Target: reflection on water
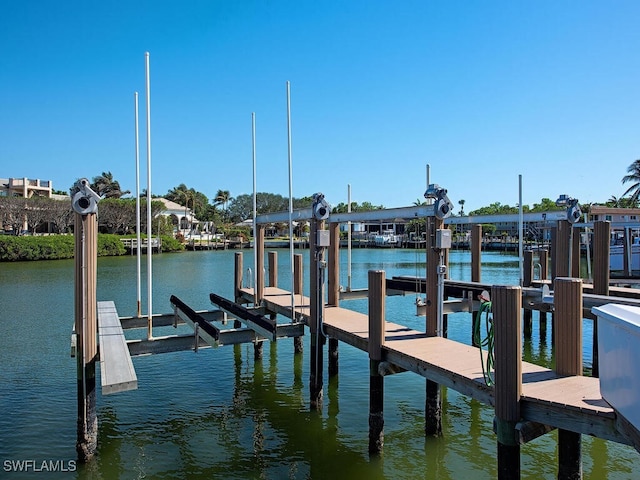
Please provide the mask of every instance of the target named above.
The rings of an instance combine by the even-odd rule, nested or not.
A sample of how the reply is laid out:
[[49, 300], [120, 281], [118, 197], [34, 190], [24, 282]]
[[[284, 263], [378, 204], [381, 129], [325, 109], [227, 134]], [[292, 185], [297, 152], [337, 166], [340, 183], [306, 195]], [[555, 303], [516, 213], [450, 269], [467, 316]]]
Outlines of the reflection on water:
[[[263, 360], [255, 363], [252, 344], [134, 358], [140, 386], [137, 390], [104, 397], [99, 395], [99, 447], [97, 461], [79, 470], [77, 478], [366, 478], [457, 479], [467, 477], [496, 478], [496, 438], [492, 431], [493, 409], [448, 389], [444, 394], [443, 438], [424, 438], [424, 379], [408, 372], [385, 378], [385, 445], [382, 457], [368, 458], [368, 359], [365, 352], [340, 344], [340, 377], [325, 378], [323, 411], [309, 410], [308, 335], [303, 355], [295, 355], [291, 338], [265, 345]], [[0, 451], [0, 459], [74, 459], [75, 453], [75, 361], [69, 358], [69, 338], [73, 317], [73, 265], [72, 261], [1, 264], [0, 367]], [[154, 312], [170, 312], [169, 297], [173, 293], [197, 310], [210, 308], [208, 293], [213, 291], [231, 299], [234, 252], [165, 254], [154, 257]], [[583, 437], [584, 478], [631, 479], [640, 469], [639, 455], [627, 446]], [[368, 268], [385, 269], [388, 275], [420, 275], [424, 268], [424, 254], [415, 250], [353, 250], [353, 288], [365, 288]], [[114, 300], [121, 315], [135, 314], [135, 257], [99, 259], [98, 298]], [[523, 478], [556, 478], [556, 434], [548, 434], [521, 448]], [[504, 253], [484, 253], [483, 280], [492, 283], [517, 283], [517, 258]], [[541, 335], [538, 317], [534, 312], [532, 339], [524, 342], [524, 358], [546, 365], [551, 363], [551, 321]], [[418, 329], [424, 328], [424, 318], [416, 317], [411, 294], [387, 298], [388, 319]], [[468, 314], [449, 315], [449, 337], [468, 343], [472, 334]], [[470, 280], [469, 254], [455, 250], [450, 256], [450, 278]], [[279, 255], [280, 286], [290, 285], [288, 251]], [[590, 323], [585, 321], [585, 355], [590, 355]], [[366, 299], [345, 304], [365, 312]], [[346, 286], [346, 266], [343, 254], [341, 281]], [[252, 265], [251, 252], [246, 252], [245, 265]], [[303, 251], [304, 264], [308, 264], [308, 251]]]

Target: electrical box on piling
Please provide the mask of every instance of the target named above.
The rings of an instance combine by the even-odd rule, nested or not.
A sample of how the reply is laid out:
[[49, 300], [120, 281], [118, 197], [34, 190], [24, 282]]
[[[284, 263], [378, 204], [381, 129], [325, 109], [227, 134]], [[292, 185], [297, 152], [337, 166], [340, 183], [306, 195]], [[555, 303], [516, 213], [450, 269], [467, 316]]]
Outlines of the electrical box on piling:
[[330, 245], [330, 231], [328, 230], [317, 230], [316, 242], [316, 246], [319, 247], [329, 247]]
[[450, 249], [452, 244], [451, 230], [447, 229], [436, 229], [436, 237], [435, 248], [440, 249]]

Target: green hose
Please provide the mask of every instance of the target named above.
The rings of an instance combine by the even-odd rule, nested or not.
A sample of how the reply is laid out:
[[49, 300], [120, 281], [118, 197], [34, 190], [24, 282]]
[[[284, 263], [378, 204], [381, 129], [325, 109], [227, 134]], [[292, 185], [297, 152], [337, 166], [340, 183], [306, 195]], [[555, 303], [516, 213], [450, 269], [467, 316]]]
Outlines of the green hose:
[[[491, 314], [492, 302], [483, 302], [477, 312], [473, 335], [475, 344], [479, 346], [482, 367], [485, 383], [489, 386], [494, 386], [494, 376], [493, 374], [495, 362], [494, 357], [494, 337], [493, 322]], [[483, 312], [485, 315], [485, 325], [486, 337], [481, 339], [481, 325]], [[487, 352], [486, 359], [483, 356], [483, 347], [486, 347]]]

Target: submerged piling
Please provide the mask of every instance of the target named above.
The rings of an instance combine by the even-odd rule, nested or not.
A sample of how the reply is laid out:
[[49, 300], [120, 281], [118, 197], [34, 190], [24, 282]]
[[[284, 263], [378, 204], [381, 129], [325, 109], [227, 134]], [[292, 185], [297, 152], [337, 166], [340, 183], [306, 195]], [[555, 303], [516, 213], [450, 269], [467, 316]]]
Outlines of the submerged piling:
[[[609, 295], [610, 265], [610, 244], [611, 224], [607, 221], [599, 221], [594, 223], [593, 282], [593, 293], [597, 295]], [[592, 376], [599, 377], [598, 356], [598, 322], [596, 317], [593, 321], [593, 325]]]
[[[438, 276], [439, 254], [436, 250], [436, 233], [438, 229], [442, 228], [444, 224], [443, 220], [433, 217], [427, 217], [427, 230], [426, 247], [427, 251], [426, 284], [426, 332], [428, 336], [437, 336], [438, 301]], [[425, 436], [442, 436], [441, 401], [441, 393], [439, 384], [427, 379], [425, 389], [426, 393], [425, 402]]]
[[[303, 258], [301, 254], [294, 254], [294, 296], [303, 294]], [[298, 336], [294, 338], [294, 354], [298, 354], [303, 352], [303, 336]], [[292, 317], [293, 320], [296, 321], [295, 312], [293, 312]]]
[[[556, 320], [554, 324], [556, 343], [556, 372], [561, 375], [572, 376], [582, 375], [582, 307], [583, 303], [582, 286], [582, 280], [573, 278], [556, 278], [554, 289]], [[559, 428], [558, 433], [558, 480], [580, 480], [582, 475], [581, 434]]]
[[368, 271], [368, 284], [369, 294], [368, 298], [369, 324], [369, 335], [368, 350], [370, 361], [370, 394], [369, 417], [369, 454], [381, 454], [384, 442], [384, 418], [383, 414], [384, 406], [384, 378], [379, 372], [379, 366], [382, 359], [382, 349], [385, 339], [385, 315], [386, 295], [385, 271]]
[[[330, 245], [328, 263], [328, 305], [338, 307], [340, 302], [339, 297], [340, 290], [339, 279], [339, 256], [340, 238], [339, 223], [330, 223]], [[328, 343], [328, 374], [330, 378], [338, 375], [338, 362], [339, 358], [338, 349], [338, 340], [334, 338], [329, 338]]]
[[310, 277], [310, 322], [309, 326], [310, 334], [310, 379], [309, 384], [311, 409], [322, 409], [323, 397], [323, 350], [324, 338], [321, 325], [324, 307], [324, 284], [322, 276], [323, 269], [322, 262], [322, 248], [318, 246], [318, 232], [324, 228], [324, 221], [313, 218], [311, 222], [310, 241], [310, 264], [312, 269]]
[[76, 350], [77, 370], [77, 434], [76, 449], [79, 461], [86, 462], [92, 459], [96, 453], [98, 426], [96, 404], [97, 318], [96, 286], [97, 274], [97, 217], [95, 213], [91, 213], [83, 215], [75, 213], [75, 313]]
[[497, 432], [497, 445], [498, 479], [520, 479], [520, 447], [516, 439], [516, 424], [521, 419], [520, 406], [520, 400], [522, 389], [522, 373], [521, 356], [522, 348], [521, 325], [521, 312], [522, 296], [520, 287], [508, 286], [494, 286], [491, 293], [495, 333], [495, 412]]

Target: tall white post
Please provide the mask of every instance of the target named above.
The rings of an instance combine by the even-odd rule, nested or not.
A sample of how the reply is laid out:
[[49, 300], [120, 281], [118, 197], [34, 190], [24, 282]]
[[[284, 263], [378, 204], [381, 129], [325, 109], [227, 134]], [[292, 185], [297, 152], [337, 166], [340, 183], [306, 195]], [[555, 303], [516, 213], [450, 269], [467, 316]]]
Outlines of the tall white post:
[[291, 119], [290, 100], [290, 83], [288, 80], [286, 83], [287, 107], [287, 121], [288, 143], [288, 160], [289, 182], [289, 227], [290, 249], [291, 286], [291, 302], [292, 316], [295, 322], [295, 293], [294, 254], [293, 231], [293, 192], [292, 159]]
[[[257, 279], [257, 270], [258, 266], [257, 255], [257, 251], [258, 247], [257, 242], [258, 233], [257, 220], [257, 201], [256, 178], [256, 140], [255, 117], [255, 112], [252, 112], [252, 152], [253, 174], [253, 220], [254, 256], [254, 278]], [[257, 305], [258, 293], [255, 281], [253, 286], [254, 292], [254, 305]]]
[[138, 92], [134, 92], [135, 111], [134, 115], [135, 119], [135, 157], [136, 179], [136, 245], [137, 267], [137, 317], [141, 317], [141, 235], [140, 199], [139, 158], [139, 143]]
[[523, 276], [524, 272], [523, 268], [523, 236], [524, 232], [523, 223], [523, 215], [522, 192], [522, 176], [520, 173], [519, 178], [519, 243], [518, 241], [519, 249], [519, 272], [520, 286], [523, 286], [524, 279]]
[[152, 253], [151, 240], [152, 236], [151, 211], [151, 143], [150, 120], [150, 82], [149, 59], [149, 52], [145, 52], [146, 95], [146, 110], [147, 132], [147, 266], [148, 288], [148, 315], [147, 336], [148, 340], [152, 338]]
[[[429, 188], [430, 182], [430, 166], [428, 163], [426, 166], [426, 186], [425, 191]], [[426, 204], [429, 205], [433, 204], [433, 199], [429, 198], [426, 199]]]

